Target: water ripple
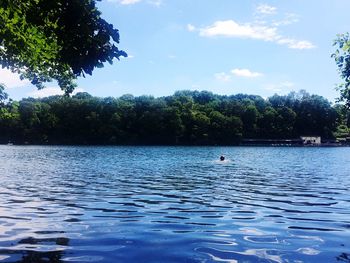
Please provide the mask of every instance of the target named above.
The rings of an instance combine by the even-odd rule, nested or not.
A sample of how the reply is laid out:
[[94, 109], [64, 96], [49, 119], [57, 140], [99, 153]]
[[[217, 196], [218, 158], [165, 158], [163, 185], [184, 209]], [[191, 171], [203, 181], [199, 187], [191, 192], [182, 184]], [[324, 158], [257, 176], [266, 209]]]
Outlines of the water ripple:
[[[350, 154], [347, 148], [263, 148], [173, 147], [78, 147], [0, 146], [0, 241], [0, 261], [5, 262], [218, 262], [330, 262], [339, 261], [348, 262], [350, 250], [350, 165], [348, 161]], [[230, 162], [220, 163], [215, 159], [223, 153], [229, 158]]]

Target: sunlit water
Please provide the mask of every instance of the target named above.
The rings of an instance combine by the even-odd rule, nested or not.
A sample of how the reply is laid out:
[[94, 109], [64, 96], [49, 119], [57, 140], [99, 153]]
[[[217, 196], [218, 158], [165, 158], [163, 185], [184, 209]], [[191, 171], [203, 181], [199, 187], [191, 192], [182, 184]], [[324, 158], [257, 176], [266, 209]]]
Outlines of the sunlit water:
[[[0, 146], [0, 261], [7, 262], [350, 262], [350, 148], [276, 148], [212, 147], [78, 147]], [[222, 153], [227, 157], [225, 163], [217, 160]]]

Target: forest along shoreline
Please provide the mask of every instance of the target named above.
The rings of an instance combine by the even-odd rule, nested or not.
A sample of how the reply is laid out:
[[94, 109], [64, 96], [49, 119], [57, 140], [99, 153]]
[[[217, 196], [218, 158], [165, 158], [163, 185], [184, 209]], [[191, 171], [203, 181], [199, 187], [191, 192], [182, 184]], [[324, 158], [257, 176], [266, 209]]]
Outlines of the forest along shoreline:
[[346, 142], [337, 142], [339, 141], [331, 142], [323, 142], [319, 144], [290, 143], [289, 140], [281, 140], [273, 141], [269, 142], [269, 140], [264, 140], [260, 141], [260, 140], [252, 142], [250, 139], [248, 144], [247, 140], [243, 139], [241, 143], [235, 144], [206, 144], [208, 145], [203, 144], [199, 145], [200, 144], [174, 144], [170, 145], [162, 144], [53, 144], [45, 143], [35, 144], [31, 144], [27, 142], [21, 143], [21, 144], [9, 141], [8, 143], [0, 143], [0, 145], [9, 146], [117, 146], [134, 147], [141, 146], [150, 147], [154, 146], [159, 147], [192, 147], [190, 146], [196, 147], [221, 146], [226, 147], [224, 146], [231, 147], [350, 147], [350, 143]]
[[275, 95], [266, 99], [256, 95], [239, 94], [233, 95], [219, 95], [206, 91], [176, 91], [174, 95], [162, 97], [124, 95], [118, 98], [109, 97], [105, 98], [95, 97], [85, 92], [78, 93], [72, 97], [64, 96], [53, 96], [39, 99], [27, 98], [17, 101], [5, 99], [0, 102], [0, 144], [31, 145], [191, 145], [199, 146], [201, 145], [282, 146], [349, 146], [350, 139], [349, 130], [350, 114], [344, 105], [331, 103], [320, 95], [311, 95], [305, 91], [292, 92], [285, 96]]

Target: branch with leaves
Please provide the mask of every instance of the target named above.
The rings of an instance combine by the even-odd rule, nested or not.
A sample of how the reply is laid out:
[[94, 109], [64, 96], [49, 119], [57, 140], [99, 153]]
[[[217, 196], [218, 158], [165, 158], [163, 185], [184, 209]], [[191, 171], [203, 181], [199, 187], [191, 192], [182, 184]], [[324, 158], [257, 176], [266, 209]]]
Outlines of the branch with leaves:
[[113, 59], [128, 56], [125, 52], [117, 48], [116, 44], [119, 44], [119, 31], [101, 17], [101, 12], [96, 8], [96, 0], [0, 0], [0, 63], [2, 67], [20, 74], [21, 79], [28, 79], [39, 89], [44, 88], [44, 83], [56, 80], [61, 88], [69, 95], [76, 87], [75, 80], [80, 76], [91, 75], [95, 67], [102, 67], [105, 62], [113, 63]]
[[335, 40], [333, 45], [337, 47], [336, 51], [331, 56], [335, 59], [336, 65], [337, 63], [339, 73], [344, 82], [337, 86], [340, 93], [340, 101], [344, 101], [347, 107], [350, 108], [350, 36], [348, 32], [344, 34], [339, 34]]

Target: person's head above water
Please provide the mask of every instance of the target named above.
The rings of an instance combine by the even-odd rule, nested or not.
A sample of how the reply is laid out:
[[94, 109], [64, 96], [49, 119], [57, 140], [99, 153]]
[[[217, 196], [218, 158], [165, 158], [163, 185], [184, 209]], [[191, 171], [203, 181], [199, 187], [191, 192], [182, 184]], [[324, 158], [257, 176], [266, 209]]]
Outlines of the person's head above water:
[[224, 161], [225, 159], [225, 158], [222, 154], [220, 157], [220, 161]]

